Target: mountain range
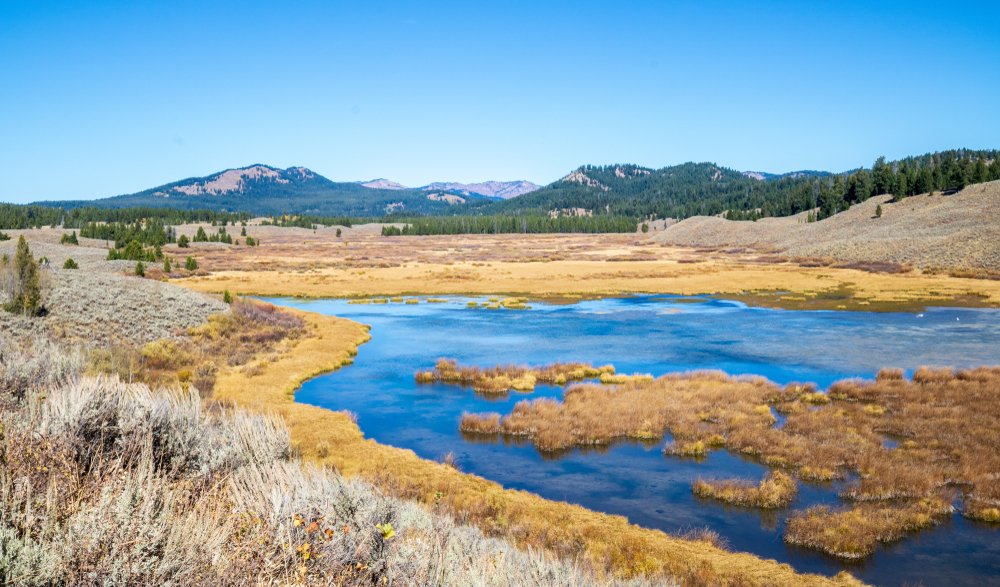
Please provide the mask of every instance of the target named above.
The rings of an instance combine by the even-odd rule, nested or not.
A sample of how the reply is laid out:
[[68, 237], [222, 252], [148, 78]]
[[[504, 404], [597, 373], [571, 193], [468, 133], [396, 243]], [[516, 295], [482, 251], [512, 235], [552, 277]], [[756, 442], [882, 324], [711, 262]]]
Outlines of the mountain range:
[[539, 187], [528, 181], [493, 181], [471, 184], [448, 182], [433, 183], [417, 188], [410, 188], [389, 180], [379, 179], [366, 182], [334, 182], [305, 167], [291, 167], [284, 169], [262, 164], [221, 171], [207, 176], [189, 178], [130, 194], [88, 201], [45, 202], [69, 207], [92, 206], [117, 208], [130, 207], [167, 207], [179, 209], [205, 209], [243, 211], [265, 215], [288, 213], [324, 216], [382, 216], [388, 214], [444, 214], [452, 207], [473, 207], [519, 195]]
[[726, 214], [740, 218], [789, 215], [821, 206], [829, 214], [864, 196], [893, 189], [895, 173], [901, 174], [906, 192], [918, 187], [962, 185], [974, 176], [989, 175], [985, 170], [998, 156], [998, 151], [957, 149], [886, 162], [883, 158], [870, 168], [841, 173], [807, 170], [778, 174], [755, 171], [739, 171], [708, 162], [692, 162], [655, 169], [632, 164], [583, 165], [544, 187], [525, 181], [490, 181], [478, 183], [437, 182], [414, 188], [384, 178], [360, 182], [335, 182], [304, 167], [279, 168], [261, 164], [226, 170], [208, 176], [189, 178], [135, 193], [90, 201], [43, 202], [68, 207], [160, 207], [241, 211], [262, 215], [288, 214], [365, 217], [474, 214], [611, 215], [635, 218], [685, 218], [690, 216]]

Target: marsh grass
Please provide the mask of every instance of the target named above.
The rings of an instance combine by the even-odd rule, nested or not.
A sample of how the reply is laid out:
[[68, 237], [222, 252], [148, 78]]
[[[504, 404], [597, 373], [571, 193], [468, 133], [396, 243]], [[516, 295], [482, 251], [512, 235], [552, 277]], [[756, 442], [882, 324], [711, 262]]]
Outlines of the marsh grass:
[[710, 480], [697, 479], [692, 486], [693, 493], [699, 497], [718, 500], [727, 503], [740, 506], [767, 509], [779, 508], [788, 506], [797, 494], [797, 485], [794, 479], [787, 474], [780, 471], [771, 471], [756, 485], [749, 481], [740, 479]]
[[470, 387], [477, 393], [489, 396], [507, 395], [511, 390], [526, 393], [533, 392], [538, 382], [554, 385], [563, 385], [569, 382], [580, 381], [614, 374], [614, 367], [610, 365], [598, 367], [582, 363], [557, 363], [540, 367], [532, 367], [512, 365], [502, 365], [486, 368], [471, 366], [460, 366], [452, 359], [439, 359], [432, 371], [420, 371], [415, 374], [415, 381], [422, 384], [443, 383]]
[[878, 505], [866, 504], [844, 509], [832, 509], [826, 506], [817, 506], [795, 514], [789, 518], [784, 537], [787, 543], [818, 549], [837, 557], [848, 559], [859, 559], [872, 555], [879, 543], [896, 542], [909, 533], [928, 528], [940, 522], [952, 513], [952, 507], [946, 499], [936, 496], [932, 496], [904, 505]]
[[[900, 370], [882, 369], [874, 381], [846, 380], [833, 384], [825, 394], [799, 383], [781, 387], [760, 378], [730, 377], [716, 371], [671, 375], [651, 381], [635, 381], [612, 387], [582, 383], [567, 390], [562, 401], [545, 398], [517, 403], [508, 415], [489, 417], [490, 430], [507, 437], [528, 439], [542, 452], [560, 453], [574, 447], [604, 446], [618, 439], [656, 439], [668, 432], [673, 436], [664, 454], [698, 459], [721, 447], [750, 458], [775, 469], [760, 485], [730, 481], [697, 481], [693, 489], [697, 494], [738, 504], [780, 508], [794, 491], [793, 475], [807, 481], [824, 482], [856, 476], [838, 495], [853, 506], [845, 510], [818, 509], [789, 526], [789, 541], [842, 556], [868, 556], [879, 542], [893, 541], [910, 531], [930, 525], [951, 511], [951, 491], [959, 490], [965, 517], [990, 522], [1000, 522], [1000, 442], [995, 425], [1000, 419], [1000, 367], [965, 370], [919, 368], [908, 381]], [[851, 526], [852, 518], [870, 515], [870, 520], [850, 534], [822, 531], [824, 518], [832, 526]], [[786, 416], [783, 425], [777, 428], [771, 408]], [[884, 447], [885, 437], [900, 439], [897, 448]]]

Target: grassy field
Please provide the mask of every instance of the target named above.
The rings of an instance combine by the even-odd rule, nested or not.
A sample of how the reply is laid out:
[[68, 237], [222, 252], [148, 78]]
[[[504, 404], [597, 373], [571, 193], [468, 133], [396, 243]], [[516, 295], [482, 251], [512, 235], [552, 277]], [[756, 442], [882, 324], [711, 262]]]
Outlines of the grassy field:
[[180, 284], [199, 291], [220, 292], [226, 289], [243, 294], [319, 297], [352, 297], [461, 294], [504, 295], [567, 300], [632, 293], [714, 294], [743, 299], [753, 304], [793, 308], [886, 310], [915, 309], [929, 305], [1000, 306], [1000, 281], [952, 276], [944, 272], [922, 271], [891, 263], [839, 263], [831, 259], [792, 259], [748, 247], [685, 247], [659, 244], [641, 235], [474, 235], [439, 237], [385, 237], [359, 229], [338, 239], [331, 230], [283, 234], [270, 226], [261, 247], [208, 247], [166, 251], [172, 255], [195, 255], [203, 274], [175, 280]]

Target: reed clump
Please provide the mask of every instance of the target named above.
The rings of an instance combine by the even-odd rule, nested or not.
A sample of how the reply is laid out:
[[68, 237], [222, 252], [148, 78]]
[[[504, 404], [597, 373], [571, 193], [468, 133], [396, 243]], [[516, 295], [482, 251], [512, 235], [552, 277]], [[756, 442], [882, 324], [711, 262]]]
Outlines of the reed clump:
[[473, 434], [492, 435], [498, 434], [501, 430], [500, 423], [501, 417], [499, 413], [474, 414], [466, 412], [462, 414], [460, 422], [460, 432]]
[[[502, 436], [529, 438], [540, 451], [559, 452], [578, 446], [606, 445], [617, 439], [651, 439], [669, 432], [674, 439], [663, 449], [666, 455], [701, 458], [717, 447], [748, 456], [785, 474], [809, 481], [831, 481], [852, 474], [858, 477], [840, 492], [841, 499], [855, 506], [846, 510], [815, 510], [806, 518], [821, 529], [820, 518], [828, 517], [831, 525], [869, 511], [881, 526], [870, 531], [875, 540], [851, 535], [847, 542], [871, 545], [894, 539], [914, 529], [925, 527], [950, 511], [944, 507], [953, 488], [961, 490], [963, 516], [979, 520], [1000, 523], [1000, 441], [995, 425], [1000, 419], [1000, 367], [963, 370], [920, 368], [909, 381], [897, 370], [883, 370], [874, 381], [846, 380], [833, 384], [825, 394], [807, 385], [791, 384], [783, 388], [759, 378], [732, 377], [716, 372], [679, 374], [612, 387], [590, 384], [577, 385], [566, 391], [562, 400], [546, 399], [519, 402], [499, 423]], [[853, 549], [837, 543], [838, 537], [805, 530], [810, 526], [801, 520], [789, 541], [831, 552], [871, 553], [869, 547]], [[721, 495], [735, 503], [755, 501], [753, 490], [761, 488], [744, 484], [700, 482], [696, 491], [708, 495]], [[772, 408], [786, 416], [783, 425], [776, 428]], [[885, 438], [899, 439], [896, 448], [886, 448]]]
[[505, 395], [511, 390], [526, 393], [533, 392], [538, 382], [555, 385], [563, 385], [569, 382], [601, 377], [614, 373], [614, 367], [610, 365], [596, 367], [582, 363], [557, 363], [540, 367], [532, 367], [513, 365], [503, 365], [486, 368], [471, 366], [460, 366], [452, 359], [439, 359], [433, 370], [416, 372], [415, 377], [416, 383], [445, 383], [470, 387], [478, 393], [486, 395]]
[[767, 509], [774, 509], [788, 506], [793, 500], [797, 493], [797, 485], [794, 479], [789, 475], [780, 471], [771, 471], [756, 485], [749, 481], [737, 479], [713, 480], [697, 479], [692, 486], [693, 493], [701, 498], [713, 499], [740, 506]]
[[859, 559], [871, 555], [879, 543], [887, 543], [899, 540], [909, 533], [930, 527], [940, 522], [952, 512], [952, 507], [948, 501], [938, 496], [932, 496], [904, 505], [894, 505], [866, 504], [844, 509], [835, 510], [825, 506], [817, 506], [795, 514], [789, 518], [784, 537], [788, 543], [817, 549], [838, 557], [848, 559]]

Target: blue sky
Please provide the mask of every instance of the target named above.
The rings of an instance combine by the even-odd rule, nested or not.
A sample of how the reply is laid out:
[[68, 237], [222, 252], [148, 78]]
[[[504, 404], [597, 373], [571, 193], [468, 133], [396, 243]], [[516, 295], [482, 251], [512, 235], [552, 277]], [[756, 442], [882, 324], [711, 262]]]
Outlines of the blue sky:
[[411, 2], [151, 2], [2, 0], [0, 12], [0, 201], [104, 197], [257, 162], [280, 166], [305, 165], [334, 180], [357, 180], [383, 176], [412, 185], [439, 180], [527, 179], [546, 184], [582, 164], [630, 162], [657, 167], [689, 161], [713, 161], [736, 169], [780, 172], [808, 168], [842, 170], [868, 164], [881, 153], [891, 158], [953, 147], [1000, 148], [1000, 2]]

